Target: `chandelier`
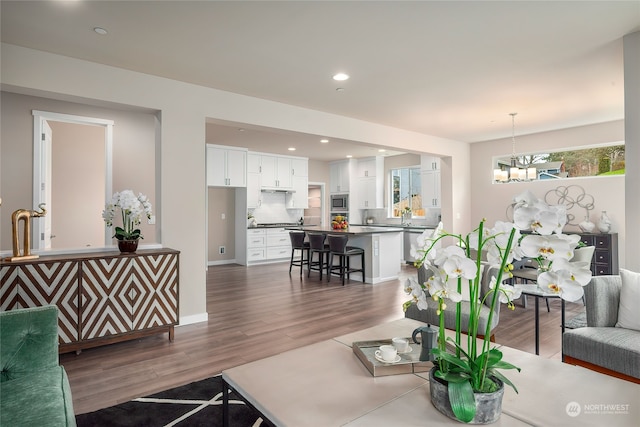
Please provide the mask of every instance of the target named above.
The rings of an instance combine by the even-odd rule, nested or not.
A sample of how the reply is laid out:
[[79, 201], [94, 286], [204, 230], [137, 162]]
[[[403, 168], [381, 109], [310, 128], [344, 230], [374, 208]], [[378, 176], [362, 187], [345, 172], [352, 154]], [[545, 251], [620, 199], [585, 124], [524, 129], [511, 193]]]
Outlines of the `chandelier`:
[[518, 160], [516, 154], [515, 129], [515, 117], [518, 113], [510, 113], [512, 120], [512, 153], [510, 161], [510, 167], [507, 169], [501, 167], [494, 169], [494, 182], [518, 182], [535, 180], [537, 177], [537, 169], [534, 167], [520, 167], [518, 164]]

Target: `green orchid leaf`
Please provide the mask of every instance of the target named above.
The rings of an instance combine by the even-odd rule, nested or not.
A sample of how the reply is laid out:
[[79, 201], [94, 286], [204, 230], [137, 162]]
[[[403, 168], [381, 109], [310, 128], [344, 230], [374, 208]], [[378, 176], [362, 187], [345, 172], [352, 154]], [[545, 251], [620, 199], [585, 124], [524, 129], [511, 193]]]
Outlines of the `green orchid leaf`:
[[518, 391], [515, 385], [506, 377], [500, 372], [492, 369], [493, 370], [489, 370], [489, 375], [494, 377], [502, 381], [503, 383], [508, 385], [513, 388], [516, 393], [518, 393]]
[[457, 372], [459, 373], [448, 372], [446, 373], [442, 373], [438, 375], [435, 376], [439, 378], [450, 383], [459, 382], [465, 382], [463, 381], [469, 382], [469, 375], [465, 373]]
[[474, 394], [471, 385], [468, 381], [462, 382], [448, 382], [448, 394], [452, 410], [458, 420], [467, 423], [471, 421], [474, 417], [476, 412], [476, 408]]
[[505, 361], [501, 361], [489, 366], [495, 369], [516, 369], [519, 373], [522, 369]]
[[471, 368], [467, 362], [457, 357], [456, 356], [445, 351], [442, 351], [438, 349], [432, 349], [432, 353], [439, 359], [453, 364], [461, 368], [466, 372], [470, 372]]

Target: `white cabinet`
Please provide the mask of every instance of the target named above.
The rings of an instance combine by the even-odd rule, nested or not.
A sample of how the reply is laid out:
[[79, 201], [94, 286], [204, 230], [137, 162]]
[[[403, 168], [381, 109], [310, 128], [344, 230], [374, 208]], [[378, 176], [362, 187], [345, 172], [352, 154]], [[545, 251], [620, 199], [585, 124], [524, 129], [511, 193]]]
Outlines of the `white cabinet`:
[[421, 155], [421, 170], [441, 171], [440, 170], [440, 158], [426, 155]]
[[261, 261], [266, 259], [266, 229], [247, 229], [247, 262], [256, 261]]
[[261, 184], [261, 174], [257, 173], [247, 173], [247, 208], [252, 209], [260, 207], [262, 199]]
[[257, 174], [261, 173], [261, 155], [255, 153], [249, 152], [247, 156], [247, 172], [250, 173], [257, 173]]
[[384, 158], [380, 156], [358, 159], [357, 164], [357, 177], [360, 178], [383, 176], [384, 172]]
[[266, 230], [266, 259], [269, 260], [290, 258], [291, 253], [291, 244], [289, 235], [289, 231], [282, 228], [270, 228]]
[[308, 159], [304, 158], [291, 158], [291, 165], [292, 185], [293, 193], [287, 195], [287, 208], [294, 209], [304, 209], [308, 208]]
[[440, 158], [422, 155], [421, 158], [421, 174], [422, 196], [422, 204], [423, 208], [441, 208]]
[[293, 193], [287, 195], [287, 208], [292, 209], [306, 209], [309, 207], [308, 200], [308, 177], [304, 176], [295, 176], [292, 178], [293, 188]]
[[304, 177], [308, 177], [308, 158], [291, 158], [291, 172], [292, 176]]
[[291, 158], [284, 157], [261, 155], [261, 172], [262, 188], [292, 189]]
[[357, 162], [357, 180], [358, 184], [357, 191], [357, 204], [358, 208], [363, 209], [384, 208], [384, 159], [380, 156], [375, 157], [360, 159]]
[[350, 186], [350, 175], [351, 163], [348, 161], [338, 161], [336, 162], [332, 162], [329, 164], [330, 184], [330, 193], [340, 193], [349, 192]]
[[206, 156], [207, 186], [246, 187], [246, 174], [247, 150], [230, 147], [218, 146], [207, 143], [206, 150]]
[[362, 178], [358, 178], [358, 192], [357, 196], [358, 202], [358, 207], [361, 209], [366, 209], [383, 208], [383, 189], [381, 177], [377, 177]]

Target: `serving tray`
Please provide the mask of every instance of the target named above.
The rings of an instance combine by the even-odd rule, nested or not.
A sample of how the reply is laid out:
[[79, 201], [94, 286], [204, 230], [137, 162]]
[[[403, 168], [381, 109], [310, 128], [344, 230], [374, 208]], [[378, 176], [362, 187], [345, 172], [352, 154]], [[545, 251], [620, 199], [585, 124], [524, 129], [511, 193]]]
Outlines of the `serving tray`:
[[427, 372], [433, 367], [433, 363], [429, 361], [423, 362], [419, 360], [422, 345], [413, 343], [411, 338], [406, 338], [409, 342], [410, 352], [399, 354], [400, 361], [393, 363], [388, 363], [380, 362], [375, 356], [375, 351], [382, 345], [392, 345], [392, 339], [384, 339], [364, 341], [357, 341], [352, 343], [352, 349], [354, 353], [374, 377], [381, 376], [422, 372]]

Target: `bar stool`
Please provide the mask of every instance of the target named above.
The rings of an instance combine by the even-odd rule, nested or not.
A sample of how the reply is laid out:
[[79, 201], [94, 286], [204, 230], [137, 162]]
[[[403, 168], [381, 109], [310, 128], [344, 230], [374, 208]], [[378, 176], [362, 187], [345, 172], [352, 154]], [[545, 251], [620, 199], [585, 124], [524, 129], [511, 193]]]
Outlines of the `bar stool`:
[[[305, 237], [306, 233], [303, 231], [290, 231], [289, 235], [290, 235], [291, 244], [292, 248], [289, 272], [290, 275], [293, 266], [300, 266], [300, 276], [302, 276], [303, 266], [308, 265], [309, 261], [309, 243], [305, 241]], [[300, 251], [300, 259], [294, 259], [294, 258], [296, 251]]]
[[[365, 261], [364, 250], [360, 248], [349, 246], [347, 246], [348, 239], [348, 235], [328, 235], [329, 251], [328, 282], [330, 279], [332, 274], [340, 275], [343, 287], [345, 283], [345, 275], [349, 280], [351, 272], [362, 272], [362, 281], [365, 282]], [[361, 268], [351, 268], [350, 263], [350, 257], [359, 255], [361, 258]], [[332, 264], [336, 255], [339, 259], [339, 263], [336, 267]]]
[[[319, 271], [320, 275], [320, 279], [322, 281], [323, 269], [327, 269], [327, 275], [329, 275], [328, 267], [329, 251], [329, 246], [324, 244], [326, 235], [322, 233], [308, 233], [310, 247], [309, 252], [308, 277], [310, 277], [311, 270]], [[314, 262], [314, 254], [318, 254], [318, 260]]]

